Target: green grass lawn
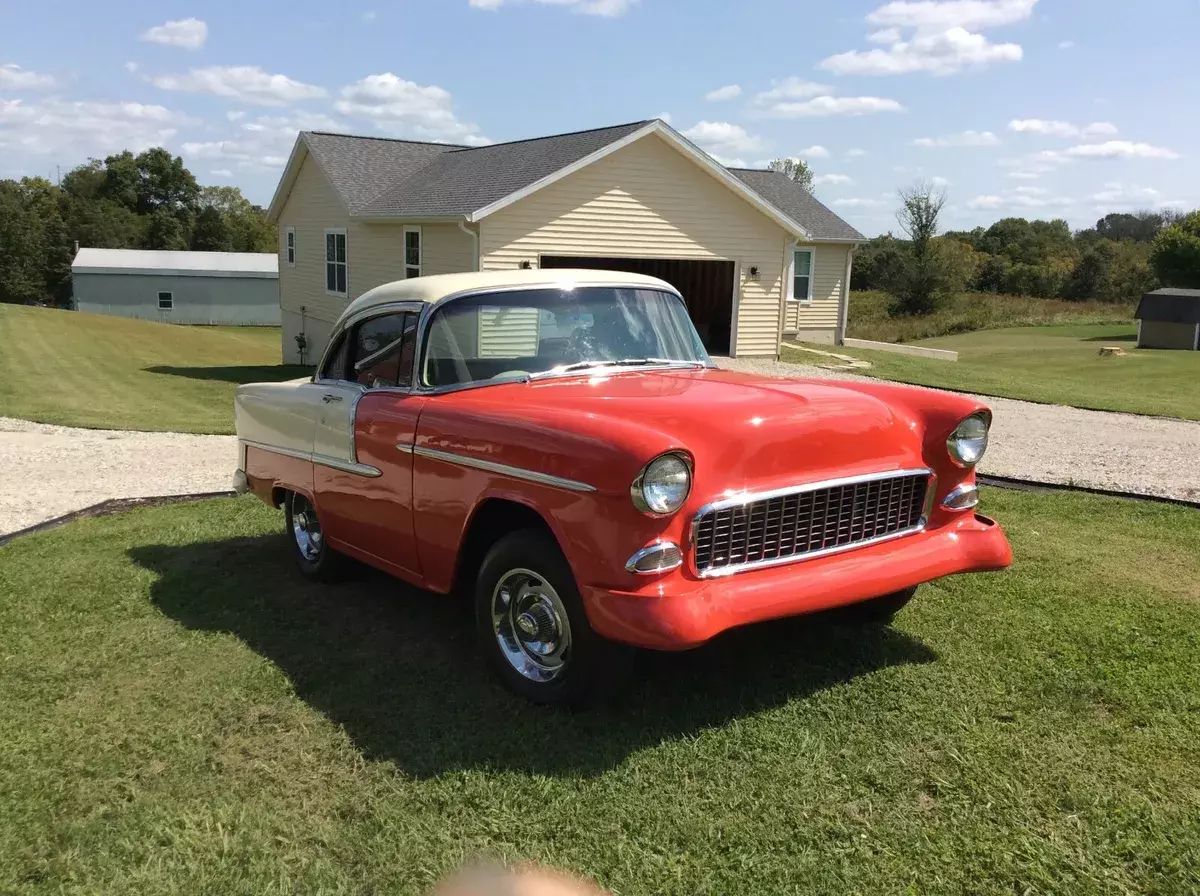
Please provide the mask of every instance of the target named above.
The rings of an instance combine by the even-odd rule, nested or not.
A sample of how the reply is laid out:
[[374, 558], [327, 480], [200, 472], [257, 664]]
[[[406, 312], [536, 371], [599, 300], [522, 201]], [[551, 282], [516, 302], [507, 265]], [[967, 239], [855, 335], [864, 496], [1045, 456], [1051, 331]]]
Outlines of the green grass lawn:
[[1019, 559], [1009, 572], [952, 579], [927, 587], [891, 629], [861, 630], [829, 617], [773, 624], [737, 633], [693, 654], [650, 657], [636, 687], [616, 706], [588, 714], [543, 712], [506, 695], [484, 677], [465, 606], [371, 575], [336, 589], [307, 585], [293, 572], [279, 514], [245, 498], [143, 510], [73, 524], [0, 547], [0, 893], [423, 893], [439, 876], [472, 858], [541, 861], [583, 873], [619, 894], [1027, 894], [1197, 893], [1200, 879], [1200, 514], [1182, 508], [1093, 497], [987, 490], [984, 503], [1007, 527]]
[[0, 414], [41, 422], [95, 428], [212, 433], [233, 433], [232, 396], [237, 384], [261, 380], [284, 380], [307, 374], [306, 368], [280, 366], [280, 332], [278, 328], [192, 327], [0, 303]]
[[[873, 367], [860, 373], [902, 382], [1088, 408], [1200, 420], [1200, 353], [1184, 351], [1140, 350], [1134, 347], [1136, 327], [1126, 324], [1027, 327], [991, 330], [919, 341], [915, 344], [959, 351], [959, 361], [951, 362], [860, 349], [836, 349], [840, 353], [869, 360]], [[785, 346], [783, 360], [812, 364], [813, 355]], [[1129, 353], [1125, 356], [1101, 357], [1098, 352], [1103, 345], [1121, 346]]]
[[1133, 304], [1116, 304], [1091, 301], [1081, 302], [976, 292], [962, 292], [951, 297], [944, 307], [931, 315], [891, 317], [888, 312], [889, 298], [884, 292], [860, 291], [851, 293], [849, 310], [848, 333], [849, 337], [888, 342], [910, 342], [942, 336], [991, 329], [1056, 324], [1126, 323], [1132, 321]]

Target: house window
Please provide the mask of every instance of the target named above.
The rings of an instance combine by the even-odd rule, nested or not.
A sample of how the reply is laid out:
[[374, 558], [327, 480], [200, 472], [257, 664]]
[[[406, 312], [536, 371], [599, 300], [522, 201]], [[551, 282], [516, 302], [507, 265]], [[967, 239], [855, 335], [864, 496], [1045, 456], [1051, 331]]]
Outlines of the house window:
[[802, 302], [812, 302], [813, 257], [813, 249], [796, 249], [793, 254], [790, 300]]
[[404, 227], [404, 273], [405, 279], [422, 276], [422, 252], [421, 241], [422, 235], [420, 227]]
[[346, 231], [342, 229], [330, 229], [325, 232], [326, 248], [326, 292], [334, 295], [346, 296], [348, 292], [348, 276]]
[[296, 235], [294, 227], [288, 227], [285, 232], [285, 245], [286, 263], [290, 266], [295, 266], [296, 258]]
[[160, 291], [158, 294], [158, 306], [160, 310], [173, 310], [173, 293], [168, 291]]

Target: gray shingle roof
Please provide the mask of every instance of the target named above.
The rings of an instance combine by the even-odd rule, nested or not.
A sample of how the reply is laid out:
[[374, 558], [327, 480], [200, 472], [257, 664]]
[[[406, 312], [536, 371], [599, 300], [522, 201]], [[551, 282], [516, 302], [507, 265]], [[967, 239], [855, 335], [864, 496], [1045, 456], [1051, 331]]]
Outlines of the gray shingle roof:
[[460, 148], [452, 145], [306, 131], [305, 136], [308, 148], [326, 174], [352, 214], [357, 214], [385, 188], [427, 166], [437, 157]]
[[1164, 288], [1145, 294], [1142, 298], [1134, 315], [1137, 319], [1172, 323], [1193, 324], [1200, 323], [1200, 290], [1192, 289]]
[[362, 209], [362, 214], [384, 216], [463, 215], [471, 213], [530, 185], [646, 126], [647, 120], [617, 126], [468, 149], [457, 149], [443, 154], [424, 167], [392, 185]]
[[[649, 120], [609, 127], [480, 147], [470, 147], [315, 132], [304, 133], [308, 147], [353, 215], [405, 218], [469, 215], [560, 170], [653, 123]], [[764, 170], [729, 169], [731, 173], [775, 208], [804, 227], [814, 239], [851, 240], [866, 238], [783, 174]]]
[[728, 169], [738, 178], [774, 206], [804, 227], [814, 240], [865, 240], [864, 236], [819, 201], [811, 194], [782, 173], [767, 170], [747, 169]]

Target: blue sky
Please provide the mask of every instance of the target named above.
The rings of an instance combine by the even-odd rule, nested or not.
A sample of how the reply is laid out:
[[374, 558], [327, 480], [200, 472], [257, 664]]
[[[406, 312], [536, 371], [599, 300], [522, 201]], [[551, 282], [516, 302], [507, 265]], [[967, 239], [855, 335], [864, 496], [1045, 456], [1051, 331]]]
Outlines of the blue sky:
[[508, 140], [660, 116], [728, 164], [756, 165], [778, 156], [805, 156], [818, 175], [817, 196], [869, 235], [893, 229], [896, 190], [922, 177], [944, 185], [949, 198], [946, 227], [985, 225], [1004, 216], [1064, 217], [1076, 227], [1089, 226], [1104, 213], [1139, 207], [1200, 207], [1200, 116], [1200, 59], [1193, 48], [1200, 24], [1198, 0], [938, 0], [806, 3], [780, 0], [392, 0], [111, 3], [61, 2], [0, 7], [0, 177], [53, 173], [116, 150], [161, 144], [180, 154], [202, 182], [236, 184], [255, 202], [268, 202], [298, 129], [307, 128], [473, 143]]

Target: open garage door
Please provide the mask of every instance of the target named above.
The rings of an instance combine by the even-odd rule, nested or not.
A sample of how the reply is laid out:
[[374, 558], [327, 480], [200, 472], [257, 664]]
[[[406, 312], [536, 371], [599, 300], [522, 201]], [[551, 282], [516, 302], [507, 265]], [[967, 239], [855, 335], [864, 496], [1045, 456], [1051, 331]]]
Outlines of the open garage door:
[[707, 350], [714, 355], [726, 355], [730, 353], [733, 318], [733, 298], [735, 263], [728, 261], [542, 255], [540, 265], [544, 269], [578, 268], [627, 272], [653, 276], [666, 281], [676, 288], [684, 298], [690, 316]]

